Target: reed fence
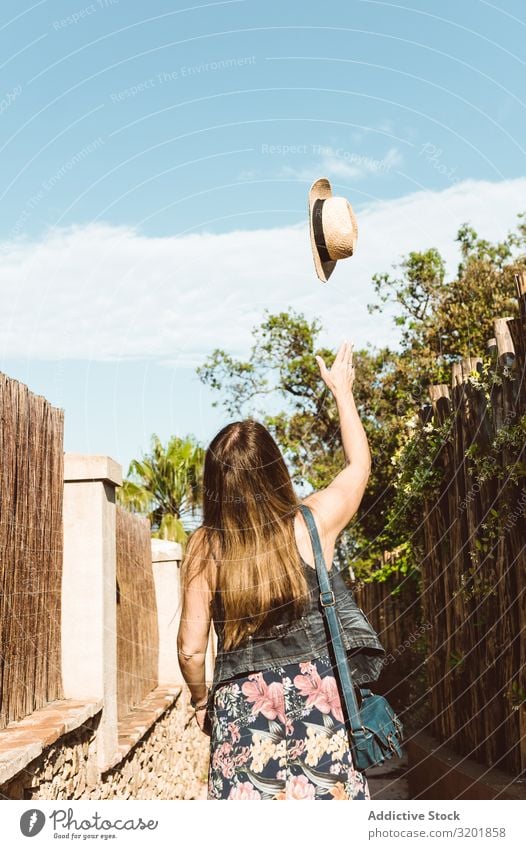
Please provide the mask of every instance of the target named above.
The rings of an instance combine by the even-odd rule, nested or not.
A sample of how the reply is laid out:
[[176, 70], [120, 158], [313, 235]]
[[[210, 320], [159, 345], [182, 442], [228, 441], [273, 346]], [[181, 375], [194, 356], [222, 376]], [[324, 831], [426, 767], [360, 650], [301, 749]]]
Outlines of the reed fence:
[[[425, 694], [427, 686], [425, 671], [425, 660], [430, 623], [423, 620], [420, 593], [420, 583], [418, 571], [407, 573], [396, 551], [385, 552], [375, 571], [368, 580], [356, 582], [352, 586], [356, 600], [377, 632], [386, 653], [381, 674], [374, 689], [388, 698], [402, 720], [407, 733], [420, 727], [429, 720], [429, 712]], [[382, 574], [387, 564], [390, 570], [387, 575]]]
[[[384, 552], [376, 573], [373, 571], [370, 578], [365, 581], [356, 582], [353, 587], [356, 599], [373, 625], [388, 655], [399, 656], [411, 635], [421, 633], [421, 610], [418, 581], [415, 575], [408, 576], [399, 564], [398, 551], [393, 552]], [[384, 578], [378, 580], [378, 575], [388, 563], [391, 572]]]
[[63, 485], [63, 410], [52, 406], [45, 398], [30, 392], [27, 386], [0, 373], [0, 728], [63, 696], [60, 665], [60, 625], [63, 542], [62, 513]]
[[[431, 404], [419, 410], [421, 422], [443, 425], [450, 430], [434, 461], [441, 474], [438, 497], [425, 499], [423, 525], [425, 556], [421, 565], [423, 618], [430, 622], [427, 669], [434, 736], [449, 743], [459, 753], [519, 776], [526, 768], [526, 616], [525, 580], [526, 440], [522, 429], [526, 408], [526, 275], [516, 275], [520, 310], [518, 319], [496, 319], [486, 361], [491, 363], [491, 381], [484, 387], [483, 358], [466, 358], [452, 366], [452, 386], [436, 385], [429, 387]], [[466, 454], [485, 462], [487, 475]]]
[[156, 598], [152, 565], [150, 524], [148, 520], [129, 512], [117, 504], [116, 513], [117, 598], [117, 695], [118, 719], [122, 718], [158, 684], [158, 663], [159, 645]]

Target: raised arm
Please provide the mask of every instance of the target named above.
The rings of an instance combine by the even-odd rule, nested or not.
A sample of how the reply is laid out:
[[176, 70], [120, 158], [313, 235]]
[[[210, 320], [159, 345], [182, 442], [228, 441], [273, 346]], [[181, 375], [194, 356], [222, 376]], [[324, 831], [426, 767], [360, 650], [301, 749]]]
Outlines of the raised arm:
[[353, 395], [354, 369], [352, 344], [346, 341], [341, 345], [330, 371], [320, 356], [316, 357], [322, 378], [335, 398], [339, 415], [342, 441], [346, 462], [346, 466], [327, 487], [312, 494], [304, 500], [313, 510], [321, 536], [327, 541], [334, 541], [340, 532], [345, 528], [357, 511], [362, 499], [371, 470], [371, 456], [366, 434], [360, 419]]

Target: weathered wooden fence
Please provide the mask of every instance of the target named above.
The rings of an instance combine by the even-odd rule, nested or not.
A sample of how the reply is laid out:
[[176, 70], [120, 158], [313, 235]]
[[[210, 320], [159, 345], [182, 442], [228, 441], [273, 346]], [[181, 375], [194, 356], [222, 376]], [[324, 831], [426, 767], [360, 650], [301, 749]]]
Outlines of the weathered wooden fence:
[[[61, 608], [63, 565], [63, 505], [64, 485], [63, 410], [55, 408], [43, 397], [30, 392], [27, 386], [0, 373], [0, 729], [12, 721], [21, 719], [54, 700], [63, 698], [61, 643]], [[149, 521], [116, 507], [117, 679], [118, 717], [122, 718], [157, 686], [159, 640]]]
[[[426, 695], [425, 657], [430, 623], [423, 620], [420, 593], [420, 583], [418, 574], [414, 572], [408, 573], [395, 552], [384, 552], [382, 560], [369, 580], [355, 583], [352, 587], [357, 602], [364, 611], [375, 629], [386, 652], [383, 669], [374, 689], [387, 697], [401, 718], [408, 734], [424, 725], [430, 719]], [[383, 574], [387, 563], [388, 575]]]
[[[193, 740], [197, 725], [183, 739], [189, 708], [177, 656], [176, 638], [180, 612], [180, 546], [164, 540], [151, 541], [149, 521], [116, 506], [115, 490], [122, 484], [122, 467], [109, 456], [63, 453], [63, 412], [0, 372], [0, 798], [148, 798], [193, 798], [203, 790], [207, 748], [186, 751], [186, 741]], [[215, 647], [212, 641], [206, 659], [207, 681], [211, 683]], [[188, 763], [198, 764], [197, 778], [190, 777]]]
[[386, 651], [387, 656], [395, 659], [401, 656], [411, 635], [421, 634], [421, 609], [418, 584], [413, 575], [409, 576], [398, 566], [397, 552], [384, 552], [383, 559], [378, 565], [378, 573], [388, 563], [393, 565], [389, 574], [385, 579], [377, 580], [377, 573], [373, 572], [370, 580], [354, 583], [353, 590], [357, 601], [373, 624]]
[[117, 621], [117, 702], [119, 719], [123, 717], [158, 685], [158, 668], [159, 642], [155, 588], [152, 567], [151, 532], [149, 520], [129, 512], [117, 505], [116, 516]]
[[[424, 501], [423, 530], [426, 555], [421, 567], [423, 618], [431, 622], [427, 666], [433, 718], [432, 731], [442, 742], [449, 742], [458, 753], [468, 755], [485, 764], [496, 765], [516, 775], [526, 768], [526, 647], [525, 546], [526, 470], [524, 417], [526, 409], [526, 274], [517, 278], [520, 308], [520, 318], [494, 320], [494, 335], [487, 344], [494, 377], [488, 382], [480, 358], [466, 358], [452, 368], [452, 385], [430, 386], [431, 407], [421, 408], [421, 420], [438, 424], [450, 423], [449, 438], [445, 440], [434, 462], [443, 474], [438, 498]], [[467, 449], [480, 461], [478, 470], [465, 453]]]
[[0, 372], [0, 729], [62, 695], [60, 665], [60, 609], [63, 544], [62, 527], [63, 464], [63, 409], [53, 408], [44, 397], [31, 393], [26, 386]]

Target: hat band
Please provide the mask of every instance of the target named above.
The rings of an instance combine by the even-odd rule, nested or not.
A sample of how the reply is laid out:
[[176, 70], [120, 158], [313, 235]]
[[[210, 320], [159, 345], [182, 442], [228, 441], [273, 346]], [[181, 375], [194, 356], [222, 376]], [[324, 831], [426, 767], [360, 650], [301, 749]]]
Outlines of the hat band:
[[325, 200], [323, 199], [316, 199], [313, 206], [312, 217], [313, 215], [313, 226], [314, 240], [322, 263], [326, 263], [332, 261], [328, 251], [323, 231], [322, 216], [322, 211]]

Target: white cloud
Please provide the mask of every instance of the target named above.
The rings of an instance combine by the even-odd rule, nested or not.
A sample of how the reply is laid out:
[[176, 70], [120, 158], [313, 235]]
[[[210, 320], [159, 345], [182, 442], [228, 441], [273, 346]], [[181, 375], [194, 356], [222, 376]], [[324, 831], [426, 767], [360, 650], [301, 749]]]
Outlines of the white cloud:
[[375, 202], [358, 212], [359, 238], [356, 256], [340, 262], [327, 284], [319, 283], [314, 272], [306, 223], [275, 229], [241, 230], [223, 234], [198, 233], [181, 237], [149, 238], [131, 228], [97, 224], [52, 230], [39, 241], [18, 240], [0, 245], [0, 311], [1, 317], [0, 356], [51, 359], [72, 358], [101, 360], [147, 357], [178, 365], [198, 365], [215, 346], [239, 355], [249, 350], [251, 328], [261, 320], [265, 308], [275, 311], [292, 308], [320, 318], [325, 328], [324, 341], [334, 347], [346, 336], [357, 344], [394, 342], [397, 334], [388, 317], [367, 314], [366, 303], [372, 300], [371, 274], [387, 270], [407, 252], [437, 246], [454, 271], [459, 256], [454, 240], [459, 225], [468, 220], [482, 236], [494, 241], [516, 225], [516, 216], [525, 206], [526, 178], [500, 182], [464, 181], [441, 192], [423, 191], [399, 199]]

